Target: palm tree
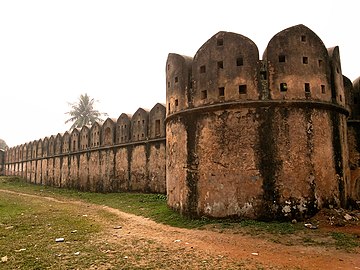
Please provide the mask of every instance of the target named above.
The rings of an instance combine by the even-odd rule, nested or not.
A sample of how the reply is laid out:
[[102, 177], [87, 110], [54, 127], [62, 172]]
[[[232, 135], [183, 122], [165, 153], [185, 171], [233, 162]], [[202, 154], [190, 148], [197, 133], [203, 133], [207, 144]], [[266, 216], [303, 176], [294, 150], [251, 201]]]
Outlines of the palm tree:
[[86, 94], [81, 94], [78, 100], [78, 102], [73, 103], [69, 103], [70, 108], [72, 109], [64, 114], [68, 114], [72, 117], [65, 121], [65, 125], [66, 124], [70, 122], [74, 122], [71, 127], [71, 130], [75, 128], [80, 128], [85, 125], [91, 125], [97, 121], [102, 122], [104, 121], [99, 117], [103, 116], [107, 116], [107, 114], [105, 113], [100, 113], [99, 111], [94, 109], [94, 104], [96, 101], [92, 98], [91, 98], [85, 93]]

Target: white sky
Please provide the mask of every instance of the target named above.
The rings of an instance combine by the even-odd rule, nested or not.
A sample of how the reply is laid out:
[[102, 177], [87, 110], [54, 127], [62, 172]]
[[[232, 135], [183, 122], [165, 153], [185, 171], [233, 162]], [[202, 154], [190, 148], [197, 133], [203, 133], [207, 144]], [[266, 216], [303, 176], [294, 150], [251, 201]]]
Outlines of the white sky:
[[100, 101], [96, 106], [100, 111], [108, 113], [110, 117], [117, 118], [122, 112], [133, 113], [140, 107], [151, 109], [158, 102], [165, 103], [165, 63], [169, 52], [193, 56], [197, 49], [218, 31], [228, 31], [245, 35], [256, 43], [261, 57], [270, 39], [277, 33], [293, 25], [304, 24], [315, 32], [323, 41], [327, 47], [340, 46], [343, 74], [353, 81], [360, 75], [359, 32], [359, 17], [358, 13], [360, 5], [358, 1], [312, 0], [293, 1], [285, 0], [232, 1], [228, 0], [184, 0], [180, 1], [164, 0], [99, 1], [83, 0], [40, 1], [18, 0], [0, 0], [0, 138], [4, 139], [10, 147], [65, 131], [71, 126], [63, 124], [67, 117], [64, 113], [69, 110], [67, 102], [75, 102], [80, 94], [87, 92], [90, 96]]

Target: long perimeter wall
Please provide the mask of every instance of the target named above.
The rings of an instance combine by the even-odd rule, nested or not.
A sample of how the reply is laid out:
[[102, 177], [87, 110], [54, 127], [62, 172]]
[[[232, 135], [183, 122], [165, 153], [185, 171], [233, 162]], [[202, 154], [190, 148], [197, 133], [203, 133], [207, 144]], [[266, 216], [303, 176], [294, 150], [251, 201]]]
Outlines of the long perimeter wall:
[[5, 154], [5, 174], [23, 177], [32, 183], [50, 186], [72, 188], [85, 191], [102, 192], [134, 191], [160, 193], [166, 193], [165, 160], [165, 129], [164, 125], [165, 113], [165, 106], [159, 103], [149, 111], [139, 108], [133, 115], [121, 114], [117, 120], [109, 118], [102, 124], [96, 123], [89, 127], [85, 127], [42, 139], [11, 148]]

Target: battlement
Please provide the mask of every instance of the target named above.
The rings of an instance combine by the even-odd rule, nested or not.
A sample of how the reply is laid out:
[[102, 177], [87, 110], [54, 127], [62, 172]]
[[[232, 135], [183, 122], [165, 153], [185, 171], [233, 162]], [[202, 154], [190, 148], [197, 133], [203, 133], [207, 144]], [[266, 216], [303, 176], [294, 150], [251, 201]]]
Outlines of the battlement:
[[117, 118], [108, 118], [102, 123], [97, 122], [90, 126], [84, 126], [80, 129], [76, 128], [72, 130], [10, 148], [6, 153], [5, 162], [5, 172], [8, 176], [12, 174], [21, 176], [34, 183], [53, 186], [74, 188], [82, 190], [106, 192], [127, 191], [135, 191], [165, 193], [165, 118], [166, 110], [163, 104], [157, 103], [150, 111], [140, 108], [132, 115], [123, 113]]
[[242, 35], [228, 32], [219, 32], [202, 45], [193, 58], [171, 53], [168, 57], [166, 67], [167, 95], [167, 115], [186, 109], [206, 106], [219, 103], [273, 100], [301, 100], [332, 103], [341, 106], [345, 106], [345, 97], [342, 82], [342, 77], [339, 51], [338, 47], [327, 49], [319, 37], [311, 30], [303, 25], [297, 25], [284, 30], [275, 35], [269, 42], [261, 60], [257, 46], [252, 40]]
[[[353, 89], [352, 83], [342, 75], [339, 48], [335, 47], [327, 49], [321, 39], [311, 30], [303, 25], [297, 25], [281, 31], [271, 38], [260, 60], [257, 45], [248, 38], [237, 33], [221, 32], [214, 35], [200, 47], [193, 58], [170, 53], [166, 65], [167, 107], [166, 130], [167, 152], [166, 159], [168, 204], [173, 208], [188, 215], [221, 217], [236, 216], [269, 219], [296, 218], [311, 215], [323, 206], [330, 205], [346, 206], [360, 192], [353, 192], [356, 180], [350, 173], [347, 134], [347, 119], [352, 109], [351, 118], [358, 117], [357, 91]], [[351, 148], [357, 144], [357, 135], [352, 135]], [[351, 157], [354, 163], [357, 155], [355, 150]]]
[[157, 103], [150, 111], [140, 108], [132, 115], [122, 113], [117, 119], [113, 118], [108, 118], [102, 123], [97, 122], [90, 126], [85, 126], [80, 129], [76, 128], [69, 132], [69, 131], [34, 141], [10, 148], [7, 152], [6, 159], [6, 163], [17, 162], [33, 159], [90, 150], [104, 147], [142, 142], [149, 140], [161, 138], [165, 138], [165, 127], [164, 122], [166, 110], [164, 104]]

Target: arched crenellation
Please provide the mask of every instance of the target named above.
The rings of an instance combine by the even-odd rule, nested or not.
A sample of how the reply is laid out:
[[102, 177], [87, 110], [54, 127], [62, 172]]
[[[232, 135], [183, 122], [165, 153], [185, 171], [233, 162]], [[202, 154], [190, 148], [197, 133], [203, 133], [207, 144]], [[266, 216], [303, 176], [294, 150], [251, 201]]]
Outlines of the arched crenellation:
[[268, 83], [271, 99], [286, 100], [300, 99], [307, 100], [311, 99], [331, 102], [332, 95], [331, 90], [331, 78], [330, 61], [327, 50], [321, 39], [311, 30], [303, 25], [296, 25], [280, 32], [273, 37], [268, 44], [263, 56], [263, 59], [268, 66]]
[[74, 128], [71, 133], [70, 136], [71, 137], [70, 142], [70, 151], [75, 152], [79, 150], [80, 136], [80, 129], [78, 128]]
[[62, 153], [62, 134], [60, 133], [58, 133], [55, 138], [55, 154], [58, 155]]
[[[328, 50], [318, 36], [304, 25], [297, 25], [281, 31], [270, 40], [261, 60], [259, 60], [257, 46], [249, 39], [241, 35], [225, 32], [217, 33], [202, 45], [192, 60], [191, 79], [192, 83], [188, 97], [188, 106], [175, 111], [168, 110], [166, 121], [166, 170], [168, 206], [188, 215], [220, 217], [236, 216], [267, 219], [302, 218], [329, 204], [341, 206], [346, 206], [350, 186], [346, 136], [348, 111], [346, 105], [338, 48]], [[166, 99], [171, 106], [175, 93], [170, 83]], [[168, 56], [168, 63], [174, 62], [179, 56], [172, 54]], [[171, 69], [167, 74], [167, 82], [172, 81]]]
[[116, 131], [116, 125], [117, 119], [111, 118], [107, 118], [104, 122], [102, 126], [102, 132], [103, 136], [101, 144], [103, 146], [108, 146], [113, 145], [115, 141]]
[[150, 110], [149, 115], [149, 138], [151, 139], [156, 138], [160, 138], [165, 136], [165, 123], [166, 109], [165, 104], [158, 103]]
[[332, 82], [331, 86], [332, 98], [334, 102], [343, 106], [345, 106], [346, 102], [345, 100], [344, 85], [344, 81], [342, 73], [341, 66], [339, 47], [337, 45], [336, 47], [330, 48], [328, 50], [329, 57], [330, 61], [331, 79]]
[[43, 147], [42, 145], [43, 151], [42, 149], [43, 153], [43, 157], [47, 157], [48, 155], [52, 155], [53, 153], [52, 154], [49, 148], [49, 138], [47, 137], [45, 137], [43, 141]]
[[351, 97], [348, 102], [351, 110], [351, 119], [353, 119], [360, 120], [360, 77], [357, 77], [352, 84], [353, 87], [352, 88]]
[[90, 129], [90, 148], [95, 148], [100, 146], [100, 144], [102, 136], [101, 132], [102, 128], [102, 124], [95, 122]]
[[85, 125], [85, 126], [82, 127], [80, 133], [80, 148], [81, 150], [85, 150], [89, 148], [90, 146], [90, 127]]
[[132, 115], [130, 114], [122, 113], [117, 120], [116, 129], [116, 143], [126, 143], [130, 141], [131, 141], [132, 137], [131, 136], [131, 123]]
[[194, 57], [192, 67], [192, 102], [195, 108], [203, 105], [228, 101], [245, 100], [258, 100], [260, 97], [258, 81], [259, 55], [258, 49], [255, 43], [247, 37], [234, 33], [222, 31], [216, 34], [207, 41], [197, 52]]
[[37, 157], [39, 158], [42, 157], [42, 153], [43, 149], [42, 139], [40, 139], [37, 141], [36, 156]]
[[189, 102], [191, 102], [191, 87], [192, 57], [185, 56], [171, 53], [168, 56], [166, 64], [166, 107], [167, 115], [184, 109], [190, 107]]
[[51, 135], [49, 139], [48, 140], [48, 147], [47, 152], [48, 150], [48, 155], [53, 156], [55, 153], [55, 149], [56, 145], [55, 142], [56, 137], [55, 135]]
[[133, 115], [131, 121], [131, 131], [132, 137], [131, 141], [133, 142], [146, 140], [148, 137], [148, 129], [149, 115], [149, 111], [142, 108], [139, 108]]
[[70, 135], [68, 131], [67, 131], [63, 134], [62, 139], [62, 153], [68, 153], [70, 150], [70, 139], [71, 139]]

